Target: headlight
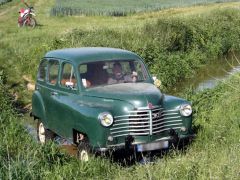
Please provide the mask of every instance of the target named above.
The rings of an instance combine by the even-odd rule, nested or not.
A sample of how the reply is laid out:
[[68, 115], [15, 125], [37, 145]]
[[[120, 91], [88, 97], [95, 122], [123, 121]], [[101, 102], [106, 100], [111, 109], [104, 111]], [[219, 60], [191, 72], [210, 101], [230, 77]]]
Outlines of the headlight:
[[100, 113], [98, 117], [99, 120], [103, 126], [108, 127], [112, 125], [113, 123], [113, 116], [108, 112], [102, 112], [104, 113]]
[[187, 104], [182, 105], [180, 107], [180, 111], [181, 115], [186, 117], [191, 115], [192, 113], [192, 109], [191, 105]]

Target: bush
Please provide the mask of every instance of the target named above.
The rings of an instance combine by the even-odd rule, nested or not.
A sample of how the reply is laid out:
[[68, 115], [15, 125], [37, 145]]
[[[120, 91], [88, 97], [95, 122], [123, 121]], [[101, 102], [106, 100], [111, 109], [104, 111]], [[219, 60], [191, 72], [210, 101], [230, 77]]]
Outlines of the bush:
[[149, 68], [151, 73], [156, 75], [162, 80], [165, 91], [171, 89], [177, 82], [189, 77], [193, 76], [196, 71], [200, 66], [208, 63], [212, 60], [224, 55], [232, 51], [240, 49], [238, 39], [240, 39], [240, 13], [236, 10], [221, 10], [213, 12], [207, 16], [188, 18], [172, 18], [160, 19], [155, 23], [145, 25], [142, 29], [122, 30], [116, 30], [106, 29], [87, 31], [76, 29], [71, 32], [60, 39], [54, 40], [49, 49], [55, 49], [69, 47], [95, 46], [106, 47], [113, 47], [125, 49], [133, 51], [142, 56]]

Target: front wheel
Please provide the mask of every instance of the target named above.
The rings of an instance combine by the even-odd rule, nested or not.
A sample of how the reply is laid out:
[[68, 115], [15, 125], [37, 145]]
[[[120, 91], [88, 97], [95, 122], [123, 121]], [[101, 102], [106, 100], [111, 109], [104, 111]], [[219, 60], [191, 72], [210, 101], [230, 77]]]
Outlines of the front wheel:
[[54, 133], [50, 130], [45, 128], [44, 124], [40, 121], [38, 121], [37, 128], [37, 135], [38, 139], [42, 145], [43, 144], [44, 144], [49, 141], [54, 139]]
[[36, 25], [37, 24], [35, 18], [31, 17], [30, 18], [26, 18], [23, 23], [23, 26], [26, 27], [30, 27], [34, 28]]
[[89, 161], [90, 153], [91, 153], [90, 146], [88, 142], [89, 141], [83, 141], [79, 143], [78, 148], [78, 154], [77, 154], [79, 159], [84, 162], [85, 162]]

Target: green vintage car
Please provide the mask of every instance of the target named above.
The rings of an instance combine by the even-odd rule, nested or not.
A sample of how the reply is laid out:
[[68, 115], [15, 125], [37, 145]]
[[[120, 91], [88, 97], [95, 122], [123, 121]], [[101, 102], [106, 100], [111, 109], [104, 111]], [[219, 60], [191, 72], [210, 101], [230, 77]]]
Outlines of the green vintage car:
[[192, 137], [192, 109], [190, 103], [183, 99], [163, 94], [154, 84], [154, 78], [151, 77], [141, 57], [132, 52], [124, 50], [112, 48], [98, 48], [90, 47], [88, 48], [77, 48], [56, 50], [48, 52], [42, 60], [39, 67], [37, 78], [36, 87], [32, 97], [32, 116], [38, 120], [38, 137], [41, 143], [51, 140], [56, 135], [68, 139], [69, 142], [78, 146], [80, 159], [84, 160], [88, 160], [88, 153], [92, 151], [105, 151], [117, 149], [134, 149], [138, 152], [150, 151], [167, 148], [173, 142]]

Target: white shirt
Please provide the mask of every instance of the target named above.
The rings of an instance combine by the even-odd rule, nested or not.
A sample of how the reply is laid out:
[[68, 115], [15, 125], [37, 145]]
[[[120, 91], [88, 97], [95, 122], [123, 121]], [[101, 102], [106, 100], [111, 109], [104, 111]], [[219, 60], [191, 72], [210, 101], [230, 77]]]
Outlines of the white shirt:
[[125, 83], [123, 82], [133, 82], [133, 80], [131, 76], [132, 75], [124, 75], [121, 79], [117, 80], [118, 79], [112, 78], [112, 77], [108, 79], [108, 84]]

